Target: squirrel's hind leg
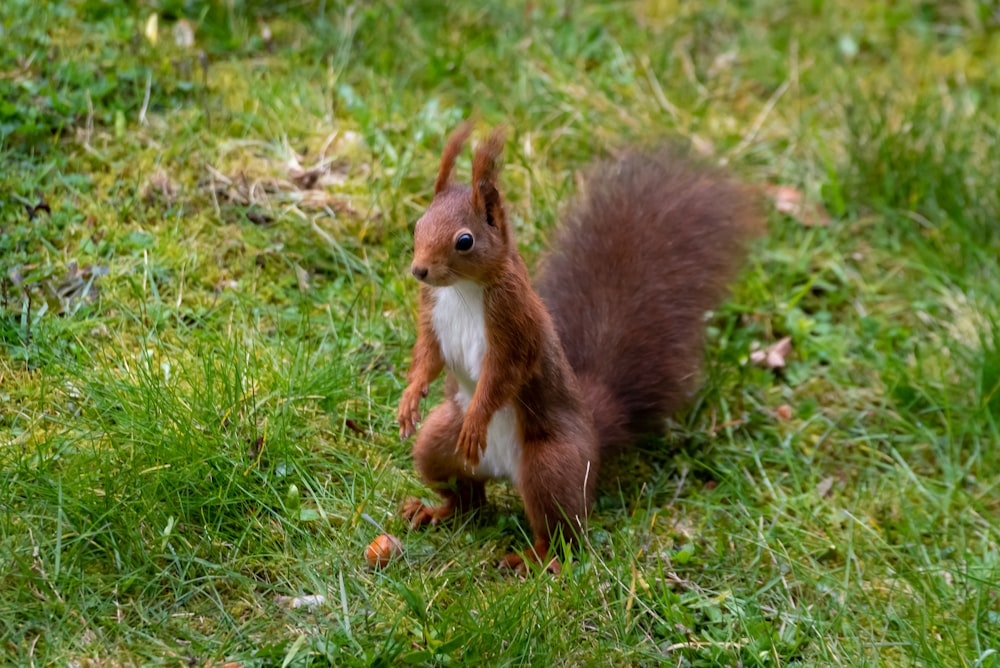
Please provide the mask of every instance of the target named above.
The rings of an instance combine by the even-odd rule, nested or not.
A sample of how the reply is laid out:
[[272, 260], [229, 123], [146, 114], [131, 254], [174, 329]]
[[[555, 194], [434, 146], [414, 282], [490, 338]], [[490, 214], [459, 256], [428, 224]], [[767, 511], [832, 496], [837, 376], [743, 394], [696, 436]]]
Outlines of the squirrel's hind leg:
[[559, 560], [549, 552], [552, 542], [559, 533], [567, 542], [576, 542], [586, 529], [586, 518], [593, 498], [598, 461], [596, 439], [592, 431], [581, 428], [577, 434], [571, 428], [570, 435], [559, 439], [525, 443], [518, 486], [534, 537], [533, 546], [522, 556], [511, 552], [500, 563], [500, 568], [511, 568], [521, 572], [525, 570], [525, 560], [544, 565], [546, 570], [555, 573], [560, 571]]
[[485, 482], [472, 478], [464, 460], [456, 450], [458, 435], [462, 427], [463, 415], [459, 407], [449, 398], [432, 410], [419, 430], [413, 448], [413, 456], [415, 467], [424, 481], [442, 498], [443, 502], [440, 506], [428, 506], [418, 499], [407, 499], [402, 508], [402, 515], [415, 527], [427, 524], [436, 524], [457, 512], [465, 512], [475, 509], [485, 501]]

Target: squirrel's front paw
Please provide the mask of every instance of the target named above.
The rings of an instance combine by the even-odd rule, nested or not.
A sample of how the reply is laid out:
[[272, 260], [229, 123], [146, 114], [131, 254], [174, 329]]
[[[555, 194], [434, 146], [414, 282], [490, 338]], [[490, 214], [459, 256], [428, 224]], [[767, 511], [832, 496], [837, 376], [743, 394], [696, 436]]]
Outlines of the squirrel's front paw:
[[467, 416], [462, 426], [457, 443], [457, 453], [472, 467], [478, 466], [481, 453], [485, 450], [488, 424], [475, 419], [471, 419]]
[[410, 522], [412, 528], [417, 528], [428, 524], [435, 525], [452, 514], [454, 509], [452, 503], [446, 503], [439, 506], [430, 506], [415, 498], [410, 498], [405, 501], [401, 509], [401, 513], [404, 518]]
[[416, 425], [420, 421], [419, 404], [422, 397], [427, 395], [418, 385], [410, 385], [404, 391], [400, 403], [398, 414], [398, 422], [400, 426], [400, 438], [404, 439], [412, 436], [416, 429]]

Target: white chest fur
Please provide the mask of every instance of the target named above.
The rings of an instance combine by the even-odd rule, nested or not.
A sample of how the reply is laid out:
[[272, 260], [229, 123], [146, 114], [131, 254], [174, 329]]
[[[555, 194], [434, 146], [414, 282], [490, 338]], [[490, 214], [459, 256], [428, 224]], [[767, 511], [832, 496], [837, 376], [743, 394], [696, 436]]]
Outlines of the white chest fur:
[[[453, 286], [435, 288], [432, 323], [446, 365], [458, 382], [456, 400], [463, 411], [467, 409], [481, 374], [487, 347], [483, 295], [481, 287], [469, 281], [458, 281]], [[487, 445], [475, 473], [485, 477], [506, 478], [517, 484], [522, 449], [517, 426], [517, 416], [513, 406], [507, 404], [495, 413], [488, 428]]]

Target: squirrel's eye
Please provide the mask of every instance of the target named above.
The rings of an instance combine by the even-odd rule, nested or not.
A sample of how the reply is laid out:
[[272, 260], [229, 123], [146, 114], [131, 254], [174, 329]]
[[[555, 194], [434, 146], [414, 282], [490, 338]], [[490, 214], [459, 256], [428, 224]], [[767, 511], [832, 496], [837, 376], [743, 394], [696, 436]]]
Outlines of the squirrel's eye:
[[463, 252], [471, 250], [474, 244], [474, 240], [472, 234], [464, 233], [457, 238], [455, 245], [455, 249], [458, 251]]

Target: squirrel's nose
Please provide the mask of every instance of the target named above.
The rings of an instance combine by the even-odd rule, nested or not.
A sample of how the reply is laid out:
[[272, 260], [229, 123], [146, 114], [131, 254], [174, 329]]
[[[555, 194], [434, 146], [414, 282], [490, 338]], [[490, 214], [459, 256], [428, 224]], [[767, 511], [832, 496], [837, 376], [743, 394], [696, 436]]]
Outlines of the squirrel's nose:
[[411, 270], [412, 274], [419, 280], [423, 280], [428, 276], [429, 270], [425, 267], [421, 267], [417, 265], [412, 265]]

